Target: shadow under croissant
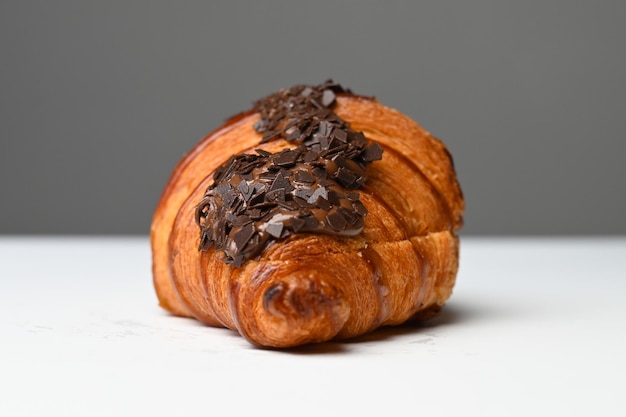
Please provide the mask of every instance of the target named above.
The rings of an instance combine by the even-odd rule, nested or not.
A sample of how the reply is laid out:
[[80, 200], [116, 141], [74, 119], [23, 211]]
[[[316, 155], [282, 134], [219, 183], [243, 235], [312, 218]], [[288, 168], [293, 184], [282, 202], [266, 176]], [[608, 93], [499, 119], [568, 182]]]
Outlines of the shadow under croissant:
[[[371, 343], [383, 343], [392, 341], [399, 337], [410, 335], [418, 335], [426, 330], [441, 328], [448, 326], [474, 322], [482, 320], [486, 317], [493, 317], [493, 314], [474, 304], [450, 301], [434, 316], [425, 320], [414, 319], [399, 325], [381, 327], [369, 333], [354, 338], [341, 340], [331, 340], [327, 342], [308, 344], [290, 348], [278, 348], [259, 346], [250, 343], [250, 348], [259, 350], [272, 351], [289, 354], [310, 355], [351, 353], [358, 344]], [[224, 337], [242, 338], [237, 331], [226, 328], [218, 328], [205, 325], [194, 319], [189, 319], [186, 323], [191, 326], [208, 327], [224, 332]], [[163, 311], [164, 315], [171, 316]]]
[[400, 325], [381, 327], [370, 333], [349, 339], [341, 340], [333, 340], [326, 342], [300, 346], [284, 349], [286, 348], [256, 347], [260, 349], [295, 354], [309, 355], [324, 354], [350, 353], [357, 344], [377, 342], [387, 342], [401, 336], [417, 334], [427, 329], [441, 328], [447, 326], [460, 324], [479, 320], [487, 315], [476, 306], [450, 302], [438, 313], [434, 316], [426, 320], [414, 319]]

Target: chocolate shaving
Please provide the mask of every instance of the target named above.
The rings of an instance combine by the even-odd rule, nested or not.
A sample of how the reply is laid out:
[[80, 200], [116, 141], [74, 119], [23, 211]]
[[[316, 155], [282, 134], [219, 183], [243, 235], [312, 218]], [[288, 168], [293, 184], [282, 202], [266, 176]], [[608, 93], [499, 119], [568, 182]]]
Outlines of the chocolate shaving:
[[235, 154], [216, 169], [213, 182], [196, 208], [196, 221], [200, 228], [199, 250], [207, 250], [213, 246], [225, 254], [224, 261], [238, 268], [247, 260], [260, 254], [265, 247], [273, 241], [286, 238], [292, 234], [305, 232], [347, 236], [353, 236], [361, 232], [367, 210], [360, 200], [358, 188], [366, 182], [366, 168], [371, 162], [382, 159], [382, 148], [378, 143], [368, 141], [362, 132], [353, 131], [347, 122], [338, 117], [332, 110], [338, 94], [351, 92], [330, 80], [318, 86], [297, 86], [283, 90], [255, 102], [254, 107], [261, 117], [254, 125], [254, 129], [262, 135], [261, 144], [281, 138], [297, 146], [274, 153], [257, 148], [254, 154]]
[[361, 155], [361, 157], [364, 162], [371, 162], [382, 159], [382, 154], [383, 150], [379, 143], [373, 142], [364, 149]]
[[341, 231], [345, 229], [348, 223], [342, 214], [338, 211], [332, 211], [327, 215], [326, 219], [328, 223], [333, 229], [337, 231]]
[[278, 222], [276, 223], [268, 223], [266, 228], [265, 229], [266, 232], [275, 238], [280, 238], [284, 225], [283, 223]]

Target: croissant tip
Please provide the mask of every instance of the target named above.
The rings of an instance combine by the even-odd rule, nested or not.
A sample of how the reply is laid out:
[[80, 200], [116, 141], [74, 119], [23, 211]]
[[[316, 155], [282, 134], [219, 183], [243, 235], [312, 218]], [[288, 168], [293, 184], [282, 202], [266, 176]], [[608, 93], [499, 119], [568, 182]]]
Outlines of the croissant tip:
[[251, 334], [252, 341], [264, 346], [283, 347], [290, 347], [309, 343], [320, 342], [332, 339], [344, 326], [350, 315], [350, 308], [341, 293], [336, 289], [317, 277], [299, 274], [294, 274], [279, 282], [272, 283], [262, 292], [262, 313], [257, 318], [257, 325], [262, 335], [258, 340]]
[[326, 288], [321, 288], [317, 282], [313, 281], [304, 287], [287, 285], [283, 283], [274, 284], [265, 291], [263, 297], [263, 304], [266, 311], [276, 317], [310, 319], [317, 316], [321, 316], [342, 306], [342, 297], [335, 292]]

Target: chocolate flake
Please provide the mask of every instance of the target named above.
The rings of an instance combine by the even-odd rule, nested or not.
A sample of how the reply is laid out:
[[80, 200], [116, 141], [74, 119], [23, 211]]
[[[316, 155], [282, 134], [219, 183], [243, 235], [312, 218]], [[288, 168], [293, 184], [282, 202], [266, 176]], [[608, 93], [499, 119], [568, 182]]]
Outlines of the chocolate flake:
[[333, 132], [333, 139], [336, 139], [343, 143], [347, 142], [348, 136], [346, 131], [341, 129], [338, 129]]
[[313, 150], [310, 150], [305, 153], [303, 160], [304, 163], [310, 163], [317, 160], [319, 157], [319, 153]]
[[328, 193], [325, 187], [320, 187], [316, 189], [315, 189], [308, 199], [307, 202], [311, 204], [315, 204], [318, 198], [322, 198], [327, 199]]
[[284, 188], [278, 188], [272, 190], [267, 193], [265, 197], [267, 201], [272, 202], [284, 202], [285, 200], [286, 192]]
[[371, 162], [382, 159], [382, 154], [383, 150], [380, 144], [376, 143], [377, 142], [373, 142], [368, 146], [366, 147], [362, 153], [362, 160], [365, 162]]
[[248, 242], [253, 236], [255, 232], [254, 227], [252, 223], [248, 223], [236, 232], [233, 237], [234, 242], [237, 248], [237, 252], [242, 252]]
[[314, 176], [309, 172], [305, 170], [299, 170], [294, 173], [294, 181], [301, 184], [312, 184], [316, 181], [315, 180]]
[[270, 187], [269, 191], [274, 191], [280, 189], [284, 190], [286, 192], [293, 190], [293, 186], [291, 184], [289, 180], [289, 173], [281, 170], [276, 176]]
[[311, 215], [303, 217], [304, 223], [302, 227], [303, 230], [309, 231], [313, 231], [319, 229], [320, 223], [320, 222], [315, 216]]
[[222, 202], [224, 206], [228, 208], [232, 208], [237, 198], [237, 194], [231, 189], [229, 189], [229, 191], [224, 194], [222, 198]]
[[360, 200], [358, 191], [352, 191], [366, 182], [365, 168], [372, 162], [381, 159], [383, 148], [378, 144], [367, 140], [362, 132], [353, 131], [347, 122], [338, 117], [332, 110], [337, 94], [352, 93], [330, 80], [318, 86], [298, 86], [280, 91], [256, 102], [254, 107], [261, 117], [252, 127], [262, 135], [261, 144], [281, 138], [297, 146], [274, 153], [255, 148], [255, 154], [235, 154], [215, 170], [212, 183], [194, 212], [200, 229], [199, 250], [207, 250], [213, 246], [225, 254], [224, 262], [239, 267], [247, 260], [256, 256], [272, 241], [285, 238], [294, 233], [305, 232], [352, 236], [361, 232], [367, 210]]
[[296, 217], [291, 220], [291, 230], [292, 228], [293, 232], [298, 233], [306, 223], [305, 220], [304, 220], [300, 218]]
[[285, 150], [275, 155], [273, 159], [273, 164], [283, 167], [287, 167], [291, 166], [295, 164], [300, 154], [299, 149], [293, 150]]
[[335, 175], [335, 177], [340, 183], [346, 187], [348, 187], [352, 188], [354, 185], [358, 177], [353, 173], [349, 170], [346, 169], [342, 167], [340, 167], [337, 171]]
[[249, 200], [254, 190], [254, 188], [249, 185], [246, 180], [242, 180], [238, 186], [237, 188], [244, 198], [245, 202]]
[[329, 211], [332, 206], [330, 202], [325, 198], [321, 196], [319, 196], [315, 202], [316, 206], [321, 209], [325, 211]]
[[363, 205], [361, 201], [357, 200], [352, 203], [353, 210], [359, 215], [363, 217], [363, 216], [367, 215], [368, 212], [364, 205]]
[[327, 215], [326, 219], [328, 223], [333, 229], [337, 231], [341, 231], [345, 229], [348, 223], [342, 214], [338, 211], [332, 211]]
[[322, 104], [324, 107], [328, 107], [332, 105], [335, 101], [335, 95], [332, 91], [328, 89], [323, 91], [322, 100]]
[[327, 199], [331, 205], [340, 206], [341, 204], [341, 200], [346, 197], [344, 197], [344, 195], [334, 190], [330, 190], [328, 193]]
[[276, 238], [280, 238], [284, 225], [283, 223], [278, 222], [276, 223], [268, 223], [265, 229], [266, 232], [272, 236]]
[[294, 196], [304, 200], [307, 202], [313, 193], [313, 190], [309, 188], [299, 188], [294, 191]]

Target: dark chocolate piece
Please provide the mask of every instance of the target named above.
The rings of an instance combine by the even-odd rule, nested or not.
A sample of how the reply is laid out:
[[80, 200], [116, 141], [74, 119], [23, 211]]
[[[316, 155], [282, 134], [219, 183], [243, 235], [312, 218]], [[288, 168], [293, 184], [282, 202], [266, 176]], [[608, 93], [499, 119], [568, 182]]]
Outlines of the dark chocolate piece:
[[298, 183], [305, 184], [312, 184], [316, 181], [315, 180], [314, 176], [308, 171], [304, 170], [299, 170], [294, 173], [294, 181]]
[[275, 153], [256, 148], [255, 153], [234, 155], [216, 169], [211, 184], [196, 209], [196, 221], [200, 228], [199, 250], [206, 250], [214, 246], [225, 254], [224, 262], [237, 267], [247, 260], [258, 255], [270, 242], [303, 232], [351, 236], [360, 233], [367, 210], [360, 200], [358, 191], [353, 191], [366, 182], [365, 170], [368, 164], [382, 158], [382, 148], [379, 144], [368, 141], [362, 133], [353, 131], [347, 122], [338, 117], [332, 110], [337, 94], [351, 93], [330, 80], [318, 86], [298, 86], [278, 92], [256, 102], [254, 106], [262, 117], [252, 127], [263, 135], [260, 144], [280, 138], [297, 145]]
[[323, 91], [322, 98], [322, 105], [325, 107], [330, 107], [335, 101], [335, 97], [336, 97], [332, 90], [327, 89]]
[[337, 231], [341, 231], [345, 229], [348, 223], [342, 214], [337, 210], [331, 212], [327, 215], [326, 219], [328, 223], [333, 229]]
[[272, 236], [276, 238], [280, 238], [284, 225], [283, 223], [279, 222], [275, 223], [268, 223], [266, 228], [265, 229], [266, 232]]
[[373, 142], [365, 148], [361, 155], [363, 162], [371, 162], [382, 159], [382, 154], [383, 150], [380, 144], [376, 143], [377, 142]]
[[233, 237], [234, 242], [237, 248], [237, 253], [242, 252], [248, 242], [253, 236], [255, 232], [254, 227], [252, 223], [248, 223], [236, 232]]

